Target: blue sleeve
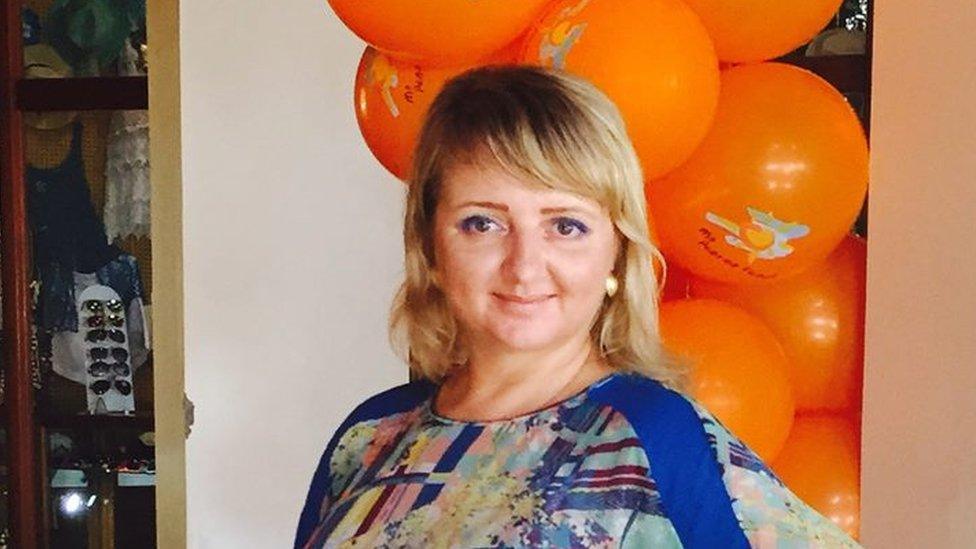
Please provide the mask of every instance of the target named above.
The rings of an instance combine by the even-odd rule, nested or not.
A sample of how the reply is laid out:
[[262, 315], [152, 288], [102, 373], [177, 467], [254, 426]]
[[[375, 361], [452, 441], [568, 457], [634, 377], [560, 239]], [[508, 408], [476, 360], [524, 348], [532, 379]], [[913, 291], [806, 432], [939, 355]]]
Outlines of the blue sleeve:
[[658, 488], [665, 512], [677, 532], [683, 546], [690, 549], [703, 548], [748, 548], [749, 544], [733, 510], [732, 501], [723, 482], [722, 473], [698, 416], [690, 403], [679, 394], [648, 378], [629, 376], [618, 376], [613, 381], [598, 388], [595, 397], [610, 405], [625, 416], [635, 430], [648, 457], [650, 472]]
[[859, 548], [858, 543], [831, 521], [802, 501], [786, 487], [758, 456], [736, 437], [709, 412], [691, 398], [666, 388], [657, 382], [642, 376], [620, 376], [599, 389], [603, 400], [623, 414], [635, 430], [648, 456], [650, 472], [658, 487], [664, 509], [675, 528], [684, 547], [804, 547]]
[[305, 544], [320, 521], [319, 513], [326, 496], [331, 489], [331, 481], [330, 464], [336, 447], [345, 432], [358, 423], [405, 411], [415, 406], [429, 395], [434, 386], [425, 381], [417, 381], [393, 388], [371, 397], [355, 408], [337, 429], [327, 445], [319, 461], [311, 482], [299, 520], [294, 541], [294, 548], [300, 548]]
[[836, 524], [799, 499], [752, 450], [727, 429], [724, 425], [702, 406], [689, 399], [691, 405], [700, 419], [716, 458], [723, 472], [722, 479], [733, 502], [733, 509], [746, 536], [754, 546], [786, 548], [801, 547], [827, 547], [839, 549], [854, 549], [861, 546]]

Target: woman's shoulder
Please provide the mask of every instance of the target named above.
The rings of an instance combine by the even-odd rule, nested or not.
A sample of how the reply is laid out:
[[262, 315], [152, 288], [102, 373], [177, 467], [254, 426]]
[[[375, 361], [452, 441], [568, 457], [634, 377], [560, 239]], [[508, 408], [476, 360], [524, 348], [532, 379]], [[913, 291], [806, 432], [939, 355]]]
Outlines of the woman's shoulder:
[[358, 404], [343, 422], [345, 426], [360, 422], [374, 420], [412, 410], [425, 401], [433, 392], [436, 387], [433, 383], [427, 380], [416, 380], [392, 387], [371, 395]]
[[659, 381], [640, 374], [628, 373], [615, 375], [591, 393], [591, 397], [622, 415], [636, 435], [649, 455], [665, 466], [704, 460], [715, 462], [724, 465], [734, 461], [737, 465], [756, 471], [771, 473], [766, 465], [722, 424], [707, 408], [683, 391], [669, 387]]
[[696, 427], [706, 420], [707, 412], [690, 397], [682, 391], [667, 386], [660, 381], [639, 373], [629, 372], [620, 372], [608, 378], [591, 389], [590, 398], [607, 405], [624, 415], [636, 427], [648, 426], [655, 424], [690, 427]]
[[734, 461], [737, 465], [756, 471], [763, 471], [771, 474], [767, 466], [703, 405], [683, 391], [668, 387], [659, 381], [637, 373], [617, 374], [596, 389], [591, 397], [611, 407], [625, 418], [647, 449], [668, 457], [678, 456], [686, 452], [686, 459], [693, 455], [699, 458], [707, 456], [724, 465]]
[[846, 534], [796, 497], [754, 452], [693, 397], [640, 374], [618, 374], [592, 389], [591, 397], [612, 407], [628, 421], [647, 453], [650, 469], [671, 519], [687, 546], [732, 546], [727, 540], [738, 539], [738, 546], [748, 546], [739, 535], [740, 530], [752, 545], [819, 547], [859, 547]]

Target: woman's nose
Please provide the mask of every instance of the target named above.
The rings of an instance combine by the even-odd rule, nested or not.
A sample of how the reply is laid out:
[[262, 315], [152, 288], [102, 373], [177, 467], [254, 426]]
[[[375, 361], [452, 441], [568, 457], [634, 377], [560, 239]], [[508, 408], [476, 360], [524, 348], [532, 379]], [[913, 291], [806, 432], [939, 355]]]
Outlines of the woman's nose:
[[511, 277], [520, 282], [529, 280], [543, 272], [545, 268], [546, 252], [545, 236], [531, 231], [522, 231], [514, 230], [510, 235], [505, 263], [505, 267]]

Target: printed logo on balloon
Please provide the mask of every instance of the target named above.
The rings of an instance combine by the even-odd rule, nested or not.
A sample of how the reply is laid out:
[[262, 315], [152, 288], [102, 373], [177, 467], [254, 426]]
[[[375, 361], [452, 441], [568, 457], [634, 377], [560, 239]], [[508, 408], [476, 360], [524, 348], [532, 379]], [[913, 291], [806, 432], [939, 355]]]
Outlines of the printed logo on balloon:
[[580, 13], [590, 0], [583, 0], [575, 6], [564, 8], [556, 18], [556, 22], [552, 25], [543, 30], [543, 37], [540, 42], [538, 54], [540, 63], [546, 66], [559, 69], [565, 69], [566, 57], [570, 50], [583, 34], [587, 23], [581, 22], [574, 24], [571, 19]]
[[705, 138], [687, 161], [661, 178], [647, 181], [645, 192], [659, 244], [667, 258], [697, 277], [733, 284], [756, 284], [789, 278], [825, 260], [849, 231], [864, 201], [868, 180], [868, 151], [866, 138], [855, 114], [842, 95], [822, 78], [804, 69], [779, 63], [763, 63], [733, 67], [721, 72], [721, 92], [714, 122]]
[[744, 264], [729, 257], [714, 246], [718, 238], [708, 226], [699, 228], [701, 239], [697, 242], [707, 253], [732, 268], [739, 269], [747, 275], [759, 279], [771, 278], [774, 276], [753, 270], [751, 266], [757, 259], [772, 260], [789, 256], [794, 250], [789, 241], [807, 236], [810, 232], [809, 226], [799, 223], [784, 222], [778, 219], [770, 212], [764, 212], [752, 207], [745, 207], [751, 220], [740, 224], [709, 211], [705, 213], [705, 219], [714, 225], [726, 231], [723, 240], [728, 246], [744, 251], [748, 254]]
[[626, 124], [628, 134], [640, 159], [645, 176], [651, 178], [662, 176], [686, 160], [705, 136], [712, 122], [719, 96], [718, 60], [707, 32], [698, 16], [684, 3], [673, 0], [556, 0], [526, 34], [520, 61], [566, 71], [589, 80], [616, 104]]

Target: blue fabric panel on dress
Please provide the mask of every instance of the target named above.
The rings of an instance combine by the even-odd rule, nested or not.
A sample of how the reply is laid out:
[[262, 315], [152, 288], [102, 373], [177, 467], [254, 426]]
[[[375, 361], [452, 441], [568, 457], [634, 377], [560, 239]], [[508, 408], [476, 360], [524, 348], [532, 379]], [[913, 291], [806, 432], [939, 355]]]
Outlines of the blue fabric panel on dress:
[[314, 475], [305, 501], [296, 532], [294, 547], [298, 548], [304, 545], [320, 520], [319, 511], [327, 490], [329, 490], [330, 462], [337, 443], [351, 426], [362, 421], [379, 418], [398, 413], [414, 408], [431, 394], [435, 386], [429, 382], [421, 380], [401, 385], [375, 395], [358, 406], [341, 424], [327, 445], [321, 457]]
[[722, 474], [699, 417], [692, 406], [684, 397], [649, 378], [630, 375], [619, 375], [592, 389], [590, 397], [611, 406], [626, 417], [638, 435], [651, 463], [650, 473], [657, 485], [665, 512], [677, 531], [683, 546], [690, 549], [703, 548], [748, 548], [749, 544], [733, 511], [731, 499], [722, 478]]

